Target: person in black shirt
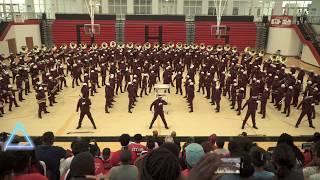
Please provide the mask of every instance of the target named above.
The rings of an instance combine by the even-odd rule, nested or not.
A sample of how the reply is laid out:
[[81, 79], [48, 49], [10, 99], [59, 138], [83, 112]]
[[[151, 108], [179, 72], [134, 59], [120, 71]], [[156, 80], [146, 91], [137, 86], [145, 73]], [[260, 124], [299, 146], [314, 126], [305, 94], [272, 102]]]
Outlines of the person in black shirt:
[[158, 97], [158, 99], [157, 99], [152, 103], [150, 107], [150, 111], [152, 111], [152, 107], [154, 106], [154, 114], [153, 118], [149, 127], [149, 129], [151, 129], [153, 124], [157, 118], [159, 114], [164, 124], [166, 129], [170, 129], [168, 127], [164, 116], [163, 105], [167, 105], [167, 102], [162, 99], [162, 97]]
[[309, 124], [309, 127], [314, 128], [316, 127], [313, 126], [312, 119], [312, 109], [315, 104], [313, 102], [313, 97], [311, 96], [306, 96], [301, 102], [298, 106], [298, 110], [299, 109], [301, 105], [302, 106], [302, 110], [297, 122], [295, 126], [297, 129], [298, 127], [301, 122], [301, 121], [305, 115], [307, 115]]
[[38, 116], [41, 120], [42, 117], [41, 112], [43, 111], [45, 113], [49, 113], [46, 108], [46, 97], [45, 93], [43, 89], [43, 87], [39, 87], [39, 91], [36, 96], [36, 98], [38, 102], [39, 107], [38, 112]]
[[96, 126], [91, 114], [90, 109], [91, 101], [88, 97], [84, 96], [80, 98], [77, 104], [77, 107], [76, 112], [78, 112], [80, 107], [80, 116], [77, 128], [76, 129], [82, 128], [81, 127], [81, 126], [84, 116], [87, 115], [92, 124], [94, 129], [96, 129]]
[[242, 109], [243, 110], [248, 104], [248, 109], [244, 120], [243, 121], [242, 125], [242, 129], [244, 129], [244, 127], [249, 117], [250, 116], [251, 116], [253, 125], [253, 128], [258, 129], [256, 126], [256, 124], [255, 117], [258, 103], [257, 102], [257, 98], [256, 96], [252, 96], [251, 98], [247, 100], [247, 101], [244, 105]]

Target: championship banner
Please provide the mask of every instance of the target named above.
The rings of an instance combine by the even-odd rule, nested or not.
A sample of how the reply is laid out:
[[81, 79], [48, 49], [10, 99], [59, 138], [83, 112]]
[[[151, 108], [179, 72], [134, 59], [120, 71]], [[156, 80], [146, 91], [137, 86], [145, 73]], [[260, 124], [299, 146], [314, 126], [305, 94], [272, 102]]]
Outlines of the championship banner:
[[286, 27], [291, 26], [293, 20], [293, 16], [287, 16], [283, 15], [281, 16], [271, 16], [270, 26], [273, 27]]

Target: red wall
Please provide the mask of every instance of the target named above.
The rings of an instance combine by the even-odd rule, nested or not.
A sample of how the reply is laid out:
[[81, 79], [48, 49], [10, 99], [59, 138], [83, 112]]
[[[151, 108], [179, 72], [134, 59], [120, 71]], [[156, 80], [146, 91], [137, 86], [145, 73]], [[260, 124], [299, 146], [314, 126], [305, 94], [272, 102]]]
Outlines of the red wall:
[[[132, 20], [128, 20], [126, 21], [125, 22], [125, 30], [124, 41], [127, 42], [140, 43], [144, 43], [145, 41], [145, 25], [149, 25], [149, 36], [158, 36], [158, 28], [161, 24], [163, 28], [162, 33], [163, 43], [169, 42], [171, 41], [176, 43], [179, 42], [185, 43], [186, 41], [186, 26], [184, 21], [154, 21]], [[155, 42], [158, 40], [151, 40], [148, 42]]]
[[[77, 39], [76, 26], [80, 24], [90, 24], [90, 20], [55, 20], [53, 23], [52, 31], [53, 41], [56, 45], [59, 45], [63, 43], [77, 42]], [[116, 36], [115, 27], [115, 20], [97, 20], [96, 19], [95, 24], [100, 24], [100, 35], [96, 34], [95, 37], [95, 42], [99, 44], [103, 42], [107, 42], [115, 40]], [[86, 43], [90, 43], [90, 36], [86, 35], [83, 28], [81, 28], [81, 41]]]
[[[226, 32], [229, 36], [229, 44], [233, 46], [237, 46], [238, 49], [242, 51], [245, 47], [249, 46], [251, 47], [255, 47], [256, 43], [256, 28], [257, 30], [255, 23], [251, 22], [222, 22], [221, 26], [222, 25], [227, 25], [227, 27], [230, 27], [230, 31]], [[215, 45], [215, 44], [219, 44], [223, 45], [224, 43], [224, 39], [218, 39], [214, 36], [211, 36], [211, 25], [216, 25], [216, 22], [209, 22], [205, 21], [207, 22], [195, 22], [195, 42], [199, 43], [203, 42], [203, 43]]]

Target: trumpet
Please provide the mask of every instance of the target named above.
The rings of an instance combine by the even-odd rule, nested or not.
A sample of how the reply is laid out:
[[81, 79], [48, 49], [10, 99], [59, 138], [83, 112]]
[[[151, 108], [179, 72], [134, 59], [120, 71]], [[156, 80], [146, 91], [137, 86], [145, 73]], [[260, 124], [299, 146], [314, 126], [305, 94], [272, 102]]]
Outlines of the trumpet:
[[263, 57], [265, 53], [262, 49], [259, 53], [259, 57]]
[[173, 42], [169, 42], [169, 48], [174, 48], [174, 43]]
[[158, 49], [160, 46], [158, 42], [155, 42], [153, 46], [155, 49]]
[[200, 43], [199, 48], [202, 50], [204, 50], [206, 47], [204, 43]]
[[129, 42], [126, 46], [128, 49], [132, 49], [134, 46], [132, 42]]
[[110, 41], [110, 44], [109, 44], [111, 48], [115, 48], [117, 45], [118, 44], [114, 41]]
[[28, 51], [28, 47], [26, 46], [21, 46], [21, 52], [23, 53], [27, 53]]
[[91, 45], [91, 49], [95, 50], [99, 47], [98, 46], [96, 43], [92, 43]]
[[40, 47], [36, 45], [33, 47], [33, 52], [35, 53], [39, 53], [40, 51]]
[[251, 50], [251, 48], [250, 47], [246, 47], [244, 50], [245, 53], [249, 53]]
[[216, 50], [219, 52], [223, 50], [223, 47], [221, 45], [217, 45]]
[[226, 51], [230, 51], [231, 47], [229, 44], [226, 44], [224, 47], [225, 52]]
[[210, 52], [213, 50], [213, 46], [209, 45], [206, 47], [206, 49], [209, 53]]
[[108, 47], [108, 43], [104, 42], [101, 43], [101, 48], [103, 49], [107, 49]]
[[146, 42], [143, 47], [144, 47], [145, 50], [147, 50], [151, 48], [151, 44], [148, 42]]
[[180, 42], [179, 41], [176, 45], [177, 50], [178, 49], [182, 49], [182, 43]]
[[237, 53], [238, 49], [237, 51], [237, 47], [233, 46], [235, 47], [232, 47], [232, 51], [233, 53]]
[[70, 42], [69, 47], [72, 49], [76, 49], [77, 48], [77, 44], [73, 42]]
[[81, 49], [84, 50], [87, 48], [87, 44], [85, 43], [81, 43], [80, 46]]

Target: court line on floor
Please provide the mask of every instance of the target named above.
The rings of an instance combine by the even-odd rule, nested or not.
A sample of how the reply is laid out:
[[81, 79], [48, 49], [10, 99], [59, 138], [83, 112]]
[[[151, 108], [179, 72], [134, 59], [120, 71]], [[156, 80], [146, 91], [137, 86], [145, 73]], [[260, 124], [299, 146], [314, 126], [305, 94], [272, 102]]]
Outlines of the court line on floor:
[[61, 127], [57, 130], [55, 134], [58, 136], [62, 136], [60, 135], [64, 134], [65, 131], [75, 117], [77, 113], [75, 112], [74, 112], [68, 117], [70, 118], [67, 118]]

